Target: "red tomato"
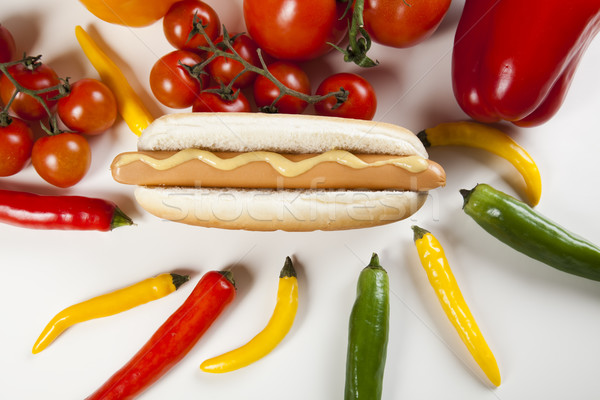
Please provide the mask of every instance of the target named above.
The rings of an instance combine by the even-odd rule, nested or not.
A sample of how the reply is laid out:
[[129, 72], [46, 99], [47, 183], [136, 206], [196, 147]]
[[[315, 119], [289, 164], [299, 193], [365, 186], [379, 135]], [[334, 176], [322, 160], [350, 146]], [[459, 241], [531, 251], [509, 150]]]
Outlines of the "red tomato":
[[16, 53], [16, 46], [14, 38], [8, 29], [0, 24], [0, 63], [8, 62], [14, 60]]
[[450, 5], [451, 0], [430, 0], [426, 1], [404, 0], [365, 0], [363, 16], [365, 28], [373, 41], [391, 47], [401, 48], [413, 46], [431, 36], [439, 26]]
[[[232, 100], [223, 99], [220, 95], [210, 92], [202, 91], [194, 102], [192, 110], [194, 112], [251, 112], [250, 104], [246, 96], [238, 89], [236, 98]], [[214, 89], [218, 87], [213, 87]]]
[[34, 167], [37, 172], [44, 180], [53, 185], [59, 187], [64, 188], [72, 186], [79, 182], [85, 175], [89, 169], [91, 162], [91, 152], [90, 147], [87, 141], [82, 135], [75, 133], [60, 133], [52, 136], [45, 136], [37, 140], [33, 146], [31, 159]]
[[9, 176], [15, 174], [24, 168], [31, 156], [33, 141], [33, 133], [29, 126], [23, 121], [13, 117], [11, 123], [6, 126], [0, 126], [0, 176]]
[[[298, 92], [310, 95], [310, 82], [306, 73], [294, 63], [283, 61], [277, 61], [268, 66], [269, 72], [280, 82], [287, 87]], [[278, 87], [266, 77], [262, 76], [258, 76], [254, 83], [253, 89], [254, 97], [257, 107], [262, 108], [271, 106], [273, 102], [281, 93]], [[302, 113], [308, 105], [307, 102], [291, 95], [284, 95], [276, 104], [277, 112], [283, 113], [298, 114]]]
[[90, 135], [95, 135], [103, 132], [111, 127], [114, 123], [117, 117], [117, 108], [116, 99], [112, 91], [103, 82], [93, 79], [83, 79], [72, 84], [70, 93], [66, 96], [59, 99], [57, 106], [57, 113], [62, 122], [71, 130]]
[[172, 108], [180, 109], [190, 107], [193, 103], [196, 97], [202, 88], [208, 85], [209, 77], [205, 74], [201, 74], [199, 80], [191, 76], [185, 68], [179, 63], [192, 67], [203, 62], [203, 58], [193, 52], [182, 50], [176, 50], [160, 58], [154, 65], [150, 73], [150, 87], [155, 97], [165, 106]]
[[189, 40], [189, 35], [193, 28], [193, 21], [195, 13], [202, 23], [207, 34], [213, 42], [219, 35], [221, 30], [220, 20], [214, 9], [204, 2], [197, 0], [184, 0], [174, 3], [163, 18], [163, 31], [169, 43], [178, 49], [199, 52], [198, 46], [207, 46], [207, 42], [204, 36], [199, 33]]
[[337, 102], [336, 98], [332, 96], [315, 104], [315, 110], [317, 114], [325, 116], [331, 116], [370, 120], [374, 117], [377, 106], [377, 101], [375, 92], [372, 86], [367, 80], [360, 76], [352, 73], [339, 73], [328, 77], [320, 84], [315, 94], [321, 96], [338, 91], [342, 88], [348, 92], [348, 98], [340, 106], [336, 107]]
[[348, 25], [347, 18], [340, 19], [346, 7], [346, 4], [335, 0], [316, 0], [312, 1], [300, 0], [244, 0], [243, 5], [244, 17], [248, 33], [263, 50], [276, 58], [285, 60], [302, 61], [313, 59], [322, 55], [333, 49], [327, 42], [338, 44], [347, 32]]
[[[228, 85], [237, 75], [243, 71], [244, 67], [240, 62], [224, 57], [216, 57], [208, 66], [208, 72], [215, 81]], [[233, 49], [247, 62], [257, 67], [261, 66], [257, 51], [258, 47], [256, 43], [247, 35], [240, 35], [235, 38], [232, 44]], [[247, 71], [236, 79], [233, 86], [239, 88], [243, 88], [251, 85], [256, 77], [256, 73]], [[216, 43], [222, 42], [224, 36], [220, 36], [216, 41]], [[232, 53], [229, 49], [227, 53]]]
[[[22, 86], [31, 90], [40, 90], [49, 88], [60, 84], [60, 80], [54, 70], [45, 64], [39, 64], [36, 68], [30, 69], [23, 64], [17, 64], [8, 68], [8, 73]], [[49, 116], [48, 115], [42, 104], [36, 99], [25, 93], [19, 92], [14, 99], [10, 107], [11, 111], [21, 118], [28, 121], [37, 121]], [[4, 74], [0, 80], [0, 96], [4, 104], [8, 104], [16, 89], [13, 83]], [[49, 99], [59, 94], [57, 90], [39, 94], [51, 111], [57, 102]]]

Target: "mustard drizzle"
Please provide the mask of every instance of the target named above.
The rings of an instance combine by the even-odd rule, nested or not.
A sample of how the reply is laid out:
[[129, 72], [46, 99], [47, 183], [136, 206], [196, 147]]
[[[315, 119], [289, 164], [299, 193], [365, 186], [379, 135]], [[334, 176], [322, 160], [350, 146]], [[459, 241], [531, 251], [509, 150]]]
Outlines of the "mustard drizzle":
[[258, 151], [243, 153], [230, 158], [223, 159], [212, 152], [200, 149], [190, 148], [179, 151], [165, 159], [158, 159], [148, 154], [136, 153], [123, 153], [115, 163], [115, 167], [121, 167], [136, 161], [140, 161], [157, 170], [166, 170], [189, 161], [198, 160], [218, 169], [227, 171], [235, 169], [253, 162], [267, 162], [281, 175], [287, 177], [294, 177], [302, 174], [323, 162], [334, 162], [351, 168], [360, 169], [388, 165], [393, 165], [414, 173], [425, 171], [428, 167], [427, 160], [419, 156], [401, 156], [370, 163], [345, 150], [331, 150], [300, 161], [292, 161], [278, 153], [266, 151]]

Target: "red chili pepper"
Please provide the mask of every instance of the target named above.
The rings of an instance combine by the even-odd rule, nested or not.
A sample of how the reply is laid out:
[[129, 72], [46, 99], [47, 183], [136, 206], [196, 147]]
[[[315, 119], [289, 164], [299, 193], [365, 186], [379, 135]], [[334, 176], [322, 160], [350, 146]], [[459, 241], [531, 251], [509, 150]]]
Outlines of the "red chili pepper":
[[73, 230], [91, 230], [108, 231], [121, 226], [132, 224], [132, 220], [126, 215], [112, 202], [102, 199], [77, 196], [45, 196], [24, 192], [4, 190], [0, 190], [0, 222], [27, 228], [42, 229]]
[[454, 93], [461, 108], [473, 118], [482, 122], [510, 121], [520, 126], [533, 126], [546, 122], [558, 111], [568, 90], [573, 75], [581, 57], [600, 28], [600, 0], [566, 2], [561, 0], [466, 0], [463, 12], [457, 28], [454, 44], [452, 67]]
[[230, 272], [224, 272], [210, 271], [203, 276], [185, 302], [163, 323], [149, 340], [133, 357], [129, 362], [118, 371], [95, 392], [85, 400], [118, 400], [132, 399], [156, 381], [185, 356], [193, 347], [203, 334], [235, 297], [236, 290]]

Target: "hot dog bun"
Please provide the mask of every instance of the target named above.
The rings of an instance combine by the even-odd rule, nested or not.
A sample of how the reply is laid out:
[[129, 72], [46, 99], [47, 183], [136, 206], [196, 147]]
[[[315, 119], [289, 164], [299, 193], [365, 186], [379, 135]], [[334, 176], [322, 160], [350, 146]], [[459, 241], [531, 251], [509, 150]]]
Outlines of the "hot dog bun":
[[[197, 226], [266, 231], [279, 230], [292, 231], [337, 230], [376, 226], [404, 219], [417, 211], [427, 199], [427, 190], [418, 190], [416, 183], [405, 190], [357, 190], [308, 188], [302, 189], [210, 188], [197, 185], [178, 187], [160, 185], [146, 186], [140, 184], [135, 192], [136, 201], [147, 211], [161, 218]], [[250, 113], [185, 113], [166, 115], [154, 121], [144, 132], [138, 142], [138, 150], [143, 152], [184, 151], [188, 149], [201, 149], [213, 152], [275, 152], [281, 154], [317, 154], [337, 149], [359, 154], [383, 154], [417, 159], [419, 166], [424, 162], [429, 174], [435, 176], [434, 185], [429, 181], [427, 188], [445, 184], [445, 175], [441, 167], [429, 161], [426, 150], [419, 139], [410, 131], [392, 124], [317, 116]], [[112, 167], [114, 179], [124, 183], [121, 176], [121, 155], [116, 157]]]
[[318, 153], [333, 149], [343, 149], [353, 152], [402, 155], [417, 155], [428, 159], [427, 151], [419, 139], [410, 130], [387, 123], [340, 118], [305, 115], [251, 113], [174, 113], [157, 118], [143, 133], [138, 140], [138, 150], [181, 150], [189, 148], [204, 148], [214, 151], [232, 151], [243, 152], [263, 150], [284, 153]]

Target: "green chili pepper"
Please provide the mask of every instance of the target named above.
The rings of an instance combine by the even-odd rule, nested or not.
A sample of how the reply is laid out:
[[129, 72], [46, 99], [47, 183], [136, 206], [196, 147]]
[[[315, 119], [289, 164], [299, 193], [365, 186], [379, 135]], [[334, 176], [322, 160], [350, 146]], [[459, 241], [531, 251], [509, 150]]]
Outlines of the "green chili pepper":
[[389, 282], [387, 273], [379, 264], [378, 256], [374, 253], [368, 266], [361, 271], [357, 286], [357, 296], [350, 316], [347, 358], [346, 369], [345, 400], [381, 400], [384, 369], [386, 360], [389, 325]]
[[463, 210], [490, 234], [516, 250], [548, 265], [568, 273], [594, 280], [600, 281], [600, 248], [575, 234], [570, 232], [543, 216], [526, 204], [485, 184], [479, 184], [473, 190], [460, 190], [464, 198]]

